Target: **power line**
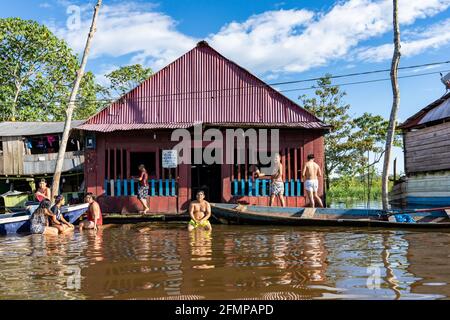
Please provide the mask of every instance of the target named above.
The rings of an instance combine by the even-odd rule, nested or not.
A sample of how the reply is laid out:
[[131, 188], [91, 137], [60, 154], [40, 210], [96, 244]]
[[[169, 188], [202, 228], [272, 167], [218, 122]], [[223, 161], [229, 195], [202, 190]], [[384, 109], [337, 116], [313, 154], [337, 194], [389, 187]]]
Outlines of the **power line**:
[[[232, 92], [232, 94], [217, 95], [213, 96], [191, 97], [183, 97], [164, 99], [165, 95], [146, 96], [134, 98], [128, 98], [124, 99], [124, 102], [133, 102], [137, 101], [142, 102], [164, 102], [171, 101], [194, 100], [207, 100], [222, 98], [228, 98], [235, 97], [239, 95]], [[332, 84], [328, 86], [345, 86], [386, 81], [390, 81], [390, 78], [381, 78], [383, 79], [366, 80], [362, 81], [345, 83], [337, 84]], [[430, 72], [411, 75], [399, 76], [398, 79], [405, 78], [409, 78], [425, 76], [435, 74], [442, 72], [449, 72], [450, 70], [442, 70], [440, 71]], [[310, 86], [312, 87], [297, 88], [293, 89], [277, 90], [279, 92], [284, 92], [299, 91], [310, 90], [320, 88], [317, 86]], [[240, 95], [254, 95], [259, 93], [255, 91], [251, 92], [242, 92], [238, 94]], [[243, 89], [251, 89], [251, 86], [246, 88], [240, 88]]]
[[[324, 77], [317, 77], [315, 78], [310, 78], [306, 79], [273, 83], [268, 84], [248, 85], [244, 87], [234, 87], [221, 89], [203, 90], [193, 91], [187, 92], [183, 92], [164, 94], [143, 97], [141, 98], [152, 97], [158, 98], [156, 97], [174, 96], [187, 94], [210, 93], [224, 91], [239, 90], [243, 90], [253, 88], [267, 87], [297, 83], [317, 81]], [[390, 69], [382, 69], [378, 70], [375, 70], [363, 72], [338, 75], [328, 77], [331, 79], [359, 76], [364, 75], [368, 75], [377, 73], [390, 72]], [[423, 64], [407, 66], [398, 68], [400, 70], [413, 69], [421, 67], [427, 67], [445, 64], [450, 64], [450, 60], [448, 61], [434, 62]], [[115, 102], [121, 99], [121, 97], [114, 99], [102, 99], [96, 101], [107, 102]], [[131, 100], [138, 99], [140, 98], [132, 98]], [[284, 90], [279, 92], [285, 92]], [[130, 100], [128, 97], [127, 100]]]
[[[336, 84], [328, 85], [331, 86], [345, 86], [362, 84], [380, 82], [385, 81], [389, 81], [392, 79], [390, 78], [380, 78], [382, 79], [365, 80], [363, 81], [351, 82]], [[412, 75], [399, 76], [398, 78], [400, 79], [405, 78], [410, 78], [423, 76], [440, 73], [445, 72], [450, 72], [450, 70], [440, 70], [442, 71], [431, 72]], [[278, 92], [284, 92], [301, 91], [306, 90], [317, 89], [320, 87], [316, 86], [312, 86], [310, 87], [291, 89], [281, 90]]]
[[[354, 73], [339, 75], [331, 76], [328, 78], [333, 79], [357, 76], [374, 74], [378, 73], [389, 72], [392, 70], [390, 69], [383, 69], [379, 70], [375, 70], [363, 72]], [[427, 67], [445, 64], [449, 64], [450, 62], [450, 61], [443, 61], [439, 62], [435, 62], [424, 64], [418, 65], [414, 65], [402, 67], [399, 67], [398, 70], [402, 70], [413, 69], [423, 67]], [[317, 81], [323, 78], [324, 77], [319, 77], [317, 78], [313, 78], [301, 80], [297, 80], [289, 81], [274, 83], [268, 84], [272, 86], [289, 84], [307, 82], [313, 81]]]
[[[319, 77], [317, 78], [313, 78], [275, 83], [268, 84], [250, 85], [243, 87], [234, 87], [221, 89], [203, 90], [186, 92], [182, 92], [163, 94], [137, 97], [133, 98], [128, 97], [124, 99], [124, 97], [108, 99], [76, 99], [75, 102], [94, 103], [110, 103], [119, 102], [123, 100], [126, 102], [138, 101], [145, 102], [152, 102], [151, 98], [159, 98], [177, 96], [210, 93], [237, 90], [245, 90], [264, 87], [269, 87], [277, 85], [283, 85], [321, 80], [324, 77]], [[332, 79], [359, 76], [387, 72], [391, 69], [381, 69], [379, 70], [375, 70], [363, 72], [338, 75], [328, 77]], [[362, 81], [336, 84], [332, 84], [329, 86], [345, 86], [386, 81], [390, 80], [390, 78], [385, 78], [381, 79], [367, 80]], [[440, 65], [450, 63], [450, 61], [442, 61], [410, 66], [400, 67], [399, 70], [403, 70]], [[236, 96], [236, 94], [226, 96], [222, 95], [202, 97], [188, 97], [172, 100], [197, 100]], [[399, 76], [399, 78], [408, 78], [417, 77], [440, 73], [441, 72], [447, 72], [450, 70], [442, 70], [433, 72], [423, 73], [413, 75]], [[273, 89], [279, 92], [287, 92], [309, 90], [318, 88], [318, 86], [312, 86], [310, 87], [291, 89], [279, 90]], [[160, 99], [158, 100], [152, 100], [159, 102], [170, 101]], [[67, 103], [67, 101], [60, 101], [60, 103]], [[255, 94], [258, 92], [246, 93], [249, 94]]]

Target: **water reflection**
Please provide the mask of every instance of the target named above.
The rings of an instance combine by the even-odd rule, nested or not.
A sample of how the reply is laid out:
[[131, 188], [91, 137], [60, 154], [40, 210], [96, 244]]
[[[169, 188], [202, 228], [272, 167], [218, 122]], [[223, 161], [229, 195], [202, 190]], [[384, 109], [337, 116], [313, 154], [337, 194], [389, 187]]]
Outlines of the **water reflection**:
[[192, 267], [195, 269], [211, 269], [215, 267], [213, 264], [207, 264], [212, 261], [212, 233], [213, 232], [199, 229], [190, 232], [191, 261], [196, 262], [198, 261], [201, 264], [196, 264]]
[[[391, 231], [360, 229], [218, 226], [211, 232], [200, 230], [189, 233], [183, 224], [142, 224], [110, 227], [96, 234], [88, 231], [57, 238], [47, 238], [36, 235], [20, 237], [0, 238], [0, 298], [17, 299], [22, 298], [45, 299], [270, 299], [344, 299], [348, 298], [367, 299], [436, 299], [450, 297], [450, 271], [446, 265], [450, 256], [450, 237], [448, 233]], [[80, 277], [77, 286], [77, 269]]]

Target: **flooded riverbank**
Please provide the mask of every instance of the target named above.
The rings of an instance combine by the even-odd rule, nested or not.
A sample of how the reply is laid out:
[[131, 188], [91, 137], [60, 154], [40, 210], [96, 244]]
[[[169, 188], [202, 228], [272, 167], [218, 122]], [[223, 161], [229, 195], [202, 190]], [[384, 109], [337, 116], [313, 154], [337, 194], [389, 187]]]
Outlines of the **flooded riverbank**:
[[78, 233], [58, 238], [46, 238], [34, 235], [0, 238], [0, 299], [255, 299], [445, 299], [450, 297], [450, 270], [448, 266], [450, 255], [450, 232], [419, 232], [360, 229], [229, 226], [216, 225], [211, 233], [199, 231], [192, 233], [187, 232], [185, 224], [177, 223], [111, 226], [95, 235], [89, 232]]

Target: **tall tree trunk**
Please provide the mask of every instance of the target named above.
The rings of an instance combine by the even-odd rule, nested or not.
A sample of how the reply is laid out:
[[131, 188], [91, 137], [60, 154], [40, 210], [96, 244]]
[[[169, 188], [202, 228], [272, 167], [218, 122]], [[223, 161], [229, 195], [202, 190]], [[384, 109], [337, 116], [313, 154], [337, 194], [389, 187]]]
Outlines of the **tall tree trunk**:
[[393, 17], [394, 39], [394, 51], [391, 69], [391, 80], [393, 95], [393, 104], [392, 106], [387, 135], [384, 159], [382, 182], [382, 199], [383, 209], [385, 210], [389, 209], [388, 189], [389, 185], [389, 173], [391, 156], [391, 152], [395, 136], [397, 115], [400, 102], [400, 96], [398, 82], [398, 68], [401, 56], [400, 47], [401, 49], [400, 40], [400, 31], [398, 17], [398, 0], [393, 0]]
[[96, 31], [96, 27], [99, 11], [102, 4], [102, 0], [98, 0], [96, 5], [94, 11], [92, 22], [89, 34], [87, 40], [83, 56], [79, 70], [77, 72], [77, 76], [71, 93], [70, 98], [66, 112], [66, 120], [64, 130], [56, 164], [53, 180], [52, 191], [52, 195], [57, 195], [59, 192], [59, 188], [60, 180], [64, 162], [64, 158], [69, 137], [70, 134], [72, 118], [75, 107], [75, 103], [78, 92], [82, 78], [83, 78], [90, 50], [93, 37]]

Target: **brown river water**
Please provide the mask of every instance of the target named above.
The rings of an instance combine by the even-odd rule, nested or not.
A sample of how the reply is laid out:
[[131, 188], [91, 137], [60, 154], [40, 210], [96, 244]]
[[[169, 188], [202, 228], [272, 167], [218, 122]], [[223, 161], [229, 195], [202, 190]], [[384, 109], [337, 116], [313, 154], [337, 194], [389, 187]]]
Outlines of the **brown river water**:
[[446, 299], [450, 297], [450, 232], [420, 232], [365, 229], [234, 226], [215, 225], [212, 232], [197, 231], [189, 234], [185, 224], [180, 223], [112, 225], [96, 234], [86, 231], [56, 238], [33, 235], [0, 238], [0, 299], [268, 299]]

